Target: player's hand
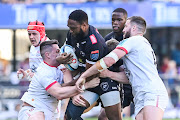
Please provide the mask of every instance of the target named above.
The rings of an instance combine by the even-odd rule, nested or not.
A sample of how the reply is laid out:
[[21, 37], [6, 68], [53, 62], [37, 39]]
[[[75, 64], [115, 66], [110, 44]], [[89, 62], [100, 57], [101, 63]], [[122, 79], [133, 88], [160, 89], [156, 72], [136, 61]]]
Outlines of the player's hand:
[[91, 80], [85, 83], [85, 89], [92, 88], [93, 88], [99, 85], [100, 81], [99, 77], [96, 77]]
[[19, 80], [20, 78], [20, 80], [26, 77], [26, 73], [23, 69], [19, 69], [17, 72], [17, 76]]
[[60, 63], [61, 64], [68, 64], [72, 63], [73, 55], [65, 53], [64, 53], [60, 54], [60, 55], [56, 57], [56, 61]]
[[81, 106], [86, 107], [86, 102], [84, 100], [83, 96], [80, 94], [77, 95], [72, 98], [72, 103], [77, 106]]
[[76, 81], [76, 83], [75, 84], [78, 90], [81, 91], [83, 90], [82, 87], [85, 83], [85, 79], [81, 77]]
[[107, 75], [111, 72], [107, 69], [103, 70], [100, 74], [100, 77], [103, 78], [105, 78], [109, 76]]

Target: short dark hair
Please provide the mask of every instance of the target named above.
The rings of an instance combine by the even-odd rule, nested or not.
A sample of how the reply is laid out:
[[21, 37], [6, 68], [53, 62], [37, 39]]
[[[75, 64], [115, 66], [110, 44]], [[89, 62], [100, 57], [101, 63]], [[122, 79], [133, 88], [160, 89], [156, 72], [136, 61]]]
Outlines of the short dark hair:
[[80, 10], [76, 10], [70, 13], [72, 14], [69, 15], [69, 19], [74, 20], [80, 23], [81, 24], [85, 23], [84, 22], [88, 24], [88, 14], [87, 16], [86, 12], [83, 12], [85, 11], [78, 9]]
[[108, 52], [110, 52], [116, 48], [116, 47], [119, 43], [120, 42], [113, 38], [109, 39], [111, 40], [106, 41], [107, 49], [108, 47]]
[[116, 12], [123, 13], [126, 17], [127, 19], [127, 15], [128, 15], [126, 10], [122, 8], [117, 8], [111, 13]]
[[57, 40], [53, 39], [51, 40], [45, 41], [40, 44], [40, 53], [43, 59], [44, 59], [45, 52], [51, 52], [52, 50], [52, 46], [53, 44], [57, 44], [58, 46], [59, 42]]
[[144, 33], [145, 33], [146, 29], [146, 23], [145, 19], [139, 16], [133, 16], [129, 18], [128, 17], [128, 21], [129, 19], [131, 24], [136, 24], [139, 30], [140, 31]]

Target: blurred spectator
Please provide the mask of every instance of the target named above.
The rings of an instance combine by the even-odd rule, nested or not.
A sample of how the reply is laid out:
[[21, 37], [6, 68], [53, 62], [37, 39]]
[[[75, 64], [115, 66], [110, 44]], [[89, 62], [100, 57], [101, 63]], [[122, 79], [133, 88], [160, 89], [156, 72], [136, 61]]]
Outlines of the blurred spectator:
[[172, 52], [171, 55], [172, 60], [176, 61], [178, 67], [180, 67], [180, 42], [177, 42], [176, 47]]
[[170, 59], [168, 56], [164, 56], [162, 62], [162, 64], [160, 68], [160, 73], [166, 73], [166, 72], [168, 68], [168, 66]]
[[10, 73], [10, 65], [9, 61], [6, 60], [1, 58], [0, 56], [0, 76], [8, 76]]
[[172, 89], [175, 87], [175, 83], [177, 76], [177, 69], [176, 62], [174, 60], [170, 60], [168, 64], [168, 67], [166, 72], [165, 73], [167, 76], [168, 80], [168, 84], [171, 90]]
[[171, 101], [174, 107], [177, 107], [178, 105], [179, 100], [179, 96], [177, 91], [174, 87], [170, 92], [170, 95]]
[[7, 4], [31, 4], [33, 0], [0, 0], [0, 2]]
[[25, 58], [25, 60], [21, 62], [20, 63], [20, 68], [26, 70], [30, 68], [29, 65], [29, 58]]

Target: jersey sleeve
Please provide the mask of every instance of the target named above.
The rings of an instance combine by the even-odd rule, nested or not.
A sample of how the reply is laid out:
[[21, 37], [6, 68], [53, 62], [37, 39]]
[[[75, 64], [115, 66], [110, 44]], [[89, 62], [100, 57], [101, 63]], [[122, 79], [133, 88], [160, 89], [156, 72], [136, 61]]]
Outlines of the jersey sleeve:
[[122, 41], [117, 45], [116, 49], [120, 49], [124, 51], [125, 53], [126, 51], [126, 55], [127, 54], [132, 51], [134, 50], [134, 47], [135, 49], [138, 44], [138, 41], [132, 39], [134, 38], [131, 37], [129, 38], [128, 38]]
[[54, 79], [53, 78], [53, 77], [49, 75], [47, 76], [42, 78], [41, 81], [42, 86], [46, 89], [46, 91], [56, 83], [58, 82]]

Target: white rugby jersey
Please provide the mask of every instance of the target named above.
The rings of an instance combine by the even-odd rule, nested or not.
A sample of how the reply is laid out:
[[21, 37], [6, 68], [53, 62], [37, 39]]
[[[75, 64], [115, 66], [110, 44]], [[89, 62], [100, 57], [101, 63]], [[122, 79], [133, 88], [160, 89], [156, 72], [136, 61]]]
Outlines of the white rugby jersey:
[[[31, 46], [29, 56], [29, 62], [30, 70], [31, 68], [32, 72], [36, 72], [36, 68], [37, 69], [39, 65], [43, 60], [40, 53], [40, 45], [36, 47], [32, 45]], [[45, 41], [49, 41], [50, 40], [47, 36]]]
[[126, 52], [126, 55], [121, 59], [123, 59], [123, 63], [125, 67], [125, 72], [130, 81], [130, 83], [132, 86], [132, 91], [135, 98], [135, 99], [140, 97], [141, 93], [150, 92], [155, 93], [158, 91], [167, 92], [165, 87], [160, 77], [159, 77], [156, 65], [156, 58], [153, 50], [150, 44], [147, 39], [142, 36], [133, 36], [120, 42], [116, 49], [121, 49]]
[[37, 69], [39, 65], [43, 60], [40, 53], [40, 46], [35, 47], [32, 45], [31, 45], [29, 57], [29, 61], [30, 69], [33, 71], [31, 72], [36, 72], [36, 68]]
[[54, 112], [57, 107], [58, 103], [58, 100], [54, 97], [50, 95], [47, 91], [52, 85], [58, 82], [61, 84], [62, 84], [63, 76], [63, 74], [59, 65], [58, 69], [57, 67], [55, 67], [51, 66], [44, 62], [42, 62], [37, 69], [37, 71], [34, 75], [30, 84], [27, 92], [25, 93], [21, 99], [23, 101], [33, 106], [38, 108], [38, 107], [46, 109], [48, 109], [53, 112]]

